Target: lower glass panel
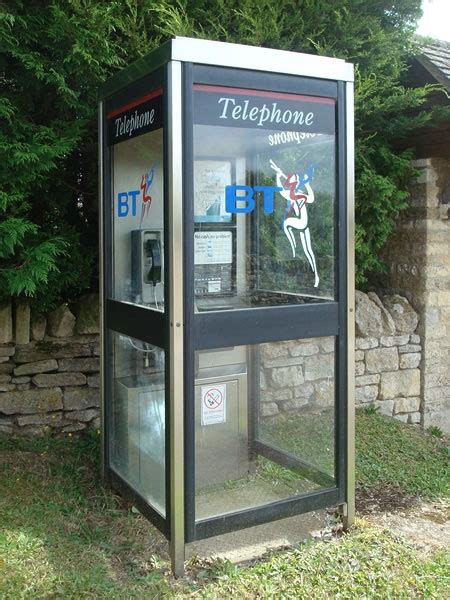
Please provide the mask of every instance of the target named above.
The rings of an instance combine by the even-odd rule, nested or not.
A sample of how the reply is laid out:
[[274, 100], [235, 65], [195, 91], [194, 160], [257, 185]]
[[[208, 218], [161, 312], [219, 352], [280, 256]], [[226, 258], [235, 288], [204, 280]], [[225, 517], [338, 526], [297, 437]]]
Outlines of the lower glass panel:
[[165, 352], [161, 348], [118, 333], [113, 333], [112, 338], [113, 360], [113, 373], [110, 445], [110, 466], [161, 515], [165, 515]]
[[260, 506], [320, 489], [335, 487], [335, 337], [327, 337], [226, 348], [195, 353], [197, 370], [195, 383], [196, 419], [196, 519], [203, 519]]

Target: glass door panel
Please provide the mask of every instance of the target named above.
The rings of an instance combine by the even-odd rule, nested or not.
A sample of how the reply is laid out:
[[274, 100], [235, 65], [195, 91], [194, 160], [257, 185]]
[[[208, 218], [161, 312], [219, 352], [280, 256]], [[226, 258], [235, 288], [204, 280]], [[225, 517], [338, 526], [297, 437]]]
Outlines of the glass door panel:
[[165, 454], [165, 353], [163, 349], [122, 334], [114, 332], [112, 336], [113, 370], [111, 409], [110, 453], [110, 467], [161, 515], [165, 516], [166, 500], [165, 496], [166, 482]]
[[277, 342], [196, 352], [195, 407], [196, 506], [196, 519], [204, 519], [264, 505], [322, 489], [335, 487], [335, 364], [334, 337]]

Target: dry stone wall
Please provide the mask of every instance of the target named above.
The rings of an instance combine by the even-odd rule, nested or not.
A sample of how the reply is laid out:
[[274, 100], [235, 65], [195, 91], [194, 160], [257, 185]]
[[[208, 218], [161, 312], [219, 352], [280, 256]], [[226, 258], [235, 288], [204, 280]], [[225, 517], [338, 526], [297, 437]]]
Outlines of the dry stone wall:
[[100, 384], [99, 377], [98, 300], [97, 295], [91, 294], [81, 299], [71, 310], [65, 303], [48, 315], [31, 317], [29, 306], [23, 302], [15, 306], [7, 305], [0, 307], [0, 433], [41, 435], [61, 432], [65, 433], [79, 431], [89, 428], [98, 428], [100, 424], [99, 413]]
[[[29, 308], [23, 304], [18, 307], [5, 306], [0, 308], [0, 332], [3, 337], [0, 346], [0, 432], [35, 435], [60, 432], [72, 432], [99, 427], [99, 385], [98, 297], [89, 294], [75, 308], [62, 305], [49, 315], [30, 317]], [[356, 352], [355, 356], [356, 384], [356, 405], [374, 404], [383, 413], [410, 423], [423, 423], [423, 407], [421, 403], [421, 379], [422, 349], [418, 316], [404, 296], [395, 295], [380, 297], [374, 293], [356, 292]], [[319, 415], [332, 409], [334, 401], [334, 338], [317, 338], [260, 345], [261, 415], [268, 419], [300, 412]]]
[[377, 407], [382, 414], [392, 416], [405, 422], [418, 424], [422, 422], [421, 403], [421, 374], [422, 350], [421, 339], [417, 332], [419, 321], [418, 315], [413, 309], [406, 298], [399, 295], [379, 296], [371, 291], [367, 294], [356, 291], [355, 314], [356, 335], [355, 346], [355, 401], [357, 406], [371, 404]]

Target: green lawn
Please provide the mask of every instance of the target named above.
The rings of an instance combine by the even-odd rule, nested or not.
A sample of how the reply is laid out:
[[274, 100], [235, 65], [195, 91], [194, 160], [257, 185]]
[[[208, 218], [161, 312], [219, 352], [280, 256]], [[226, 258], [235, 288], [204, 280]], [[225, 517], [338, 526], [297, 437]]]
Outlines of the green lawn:
[[[117, 496], [101, 488], [97, 474], [98, 439], [92, 436], [57, 440], [0, 439], [0, 597], [13, 600], [23, 598], [121, 598], [228, 598], [234, 595], [245, 598], [444, 598], [448, 593], [448, 554], [441, 552], [426, 556], [391, 534], [361, 521], [351, 532], [330, 542], [315, 542], [265, 558], [253, 566], [237, 567], [225, 562], [216, 561], [210, 565], [190, 564], [186, 580], [174, 581], [168, 574], [167, 542], [141, 516], [130, 511]], [[357, 421], [358, 478], [361, 488], [376, 490], [399, 484], [405, 492], [438, 497], [446, 494], [448, 482], [446, 476], [447, 457], [444, 442], [403, 425], [374, 414], [359, 413]]]

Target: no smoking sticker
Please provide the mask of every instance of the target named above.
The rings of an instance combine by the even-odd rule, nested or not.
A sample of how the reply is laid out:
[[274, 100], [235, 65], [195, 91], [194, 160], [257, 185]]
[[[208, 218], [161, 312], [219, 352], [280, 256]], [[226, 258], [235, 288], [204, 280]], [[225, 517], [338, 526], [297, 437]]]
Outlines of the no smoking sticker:
[[201, 387], [201, 425], [203, 426], [222, 423], [226, 423], [226, 386], [222, 384], [218, 384], [214, 385]]

